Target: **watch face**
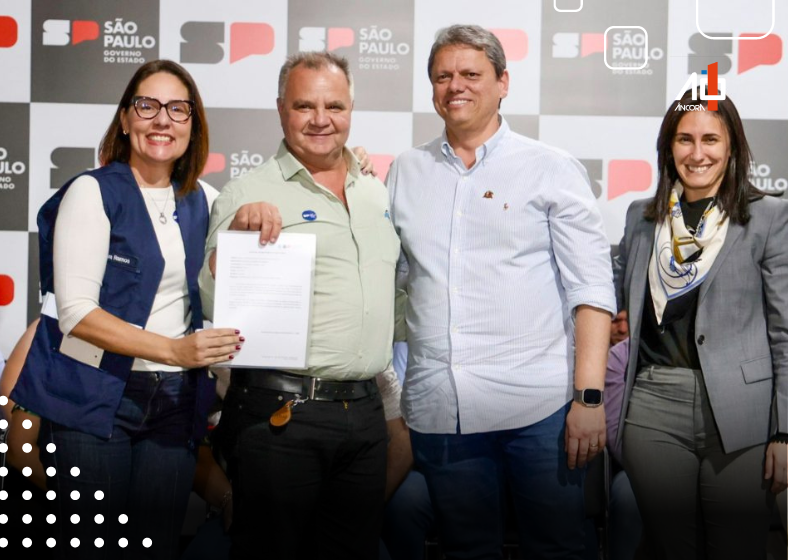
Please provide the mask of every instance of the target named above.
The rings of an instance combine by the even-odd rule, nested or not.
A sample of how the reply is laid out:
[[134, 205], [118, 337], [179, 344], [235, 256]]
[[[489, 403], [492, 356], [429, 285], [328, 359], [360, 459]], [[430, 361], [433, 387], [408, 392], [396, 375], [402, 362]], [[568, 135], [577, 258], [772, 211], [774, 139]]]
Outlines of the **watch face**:
[[592, 405], [596, 405], [601, 404], [602, 400], [602, 391], [597, 389], [585, 389], [583, 396], [583, 401], [587, 404]]

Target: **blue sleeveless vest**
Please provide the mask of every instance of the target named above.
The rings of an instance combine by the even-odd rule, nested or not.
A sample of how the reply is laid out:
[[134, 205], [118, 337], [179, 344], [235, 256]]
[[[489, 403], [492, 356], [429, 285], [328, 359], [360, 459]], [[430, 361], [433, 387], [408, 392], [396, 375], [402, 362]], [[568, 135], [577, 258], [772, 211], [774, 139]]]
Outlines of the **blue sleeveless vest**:
[[[114, 420], [134, 358], [105, 351], [97, 369], [58, 352], [63, 336], [55, 319], [42, 313], [33, 342], [18, 380], [10, 396], [21, 406], [56, 423], [107, 439], [111, 436]], [[131, 324], [145, 328], [164, 269], [164, 261], [144, 200], [129, 165], [116, 162], [86, 173], [98, 181], [105, 211], [111, 226], [109, 252], [99, 297], [99, 307]], [[209, 215], [206, 197], [202, 189], [198, 189], [186, 196], [176, 196], [176, 217], [184, 243], [186, 276], [191, 310], [191, 327], [196, 330], [203, 327], [201, 303], [197, 278], [203, 262]], [[62, 198], [76, 177], [61, 188], [43, 205], [38, 214], [41, 294], [54, 293], [53, 264], [53, 240], [55, 223]], [[207, 414], [215, 398], [215, 381], [204, 371], [199, 374], [197, 405], [195, 411], [194, 438], [202, 437], [207, 427]]]

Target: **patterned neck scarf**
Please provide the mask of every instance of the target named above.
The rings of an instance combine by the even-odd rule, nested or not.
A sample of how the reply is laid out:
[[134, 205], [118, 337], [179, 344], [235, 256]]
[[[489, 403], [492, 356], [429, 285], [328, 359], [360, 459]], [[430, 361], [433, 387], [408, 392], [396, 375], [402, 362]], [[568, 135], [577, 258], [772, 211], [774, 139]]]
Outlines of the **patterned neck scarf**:
[[[716, 206], [716, 199], [711, 201], [704, 213], [695, 231], [686, 226], [681, 208], [680, 197], [683, 189], [678, 181], [674, 186], [670, 199], [670, 213], [663, 223], [656, 226], [653, 253], [649, 266], [649, 284], [657, 321], [661, 324], [663, 314], [668, 302], [699, 286], [705, 279], [724, 243], [729, 223], [726, 215]], [[698, 253], [697, 258], [691, 258]]]

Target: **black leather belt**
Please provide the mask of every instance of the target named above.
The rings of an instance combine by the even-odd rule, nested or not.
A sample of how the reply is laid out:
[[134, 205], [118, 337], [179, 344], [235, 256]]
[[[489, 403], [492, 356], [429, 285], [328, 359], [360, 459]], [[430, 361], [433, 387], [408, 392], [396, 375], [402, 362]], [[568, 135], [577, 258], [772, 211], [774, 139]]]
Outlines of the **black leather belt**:
[[231, 384], [236, 386], [260, 388], [298, 394], [311, 400], [324, 401], [335, 401], [354, 400], [377, 394], [378, 390], [377, 384], [374, 378], [362, 381], [344, 381], [330, 380], [302, 375], [296, 375], [272, 369], [233, 369], [231, 375]]

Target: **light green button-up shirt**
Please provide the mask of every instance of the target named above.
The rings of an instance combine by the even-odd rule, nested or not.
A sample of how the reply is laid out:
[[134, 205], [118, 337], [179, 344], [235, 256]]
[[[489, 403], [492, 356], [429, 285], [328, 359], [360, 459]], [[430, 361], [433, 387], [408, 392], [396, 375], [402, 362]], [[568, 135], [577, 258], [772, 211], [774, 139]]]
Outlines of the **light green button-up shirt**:
[[218, 232], [228, 229], [238, 208], [247, 203], [264, 201], [276, 205], [281, 213], [284, 232], [317, 234], [317, 249], [307, 370], [291, 370], [295, 373], [333, 379], [367, 379], [384, 370], [391, 363], [394, 322], [395, 267], [401, 245], [390, 220], [388, 194], [385, 186], [376, 178], [361, 174], [358, 161], [348, 149], [344, 151], [349, 170], [345, 182], [345, 192], [348, 208], [329, 190], [316, 182], [308, 171], [287, 149], [283, 141], [276, 156], [243, 176], [228, 182], [213, 205], [206, 248], [206, 259], [199, 278], [204, 314], [212, 320], [215, 283], [208, 267], [208, 258], [216, 246]]

